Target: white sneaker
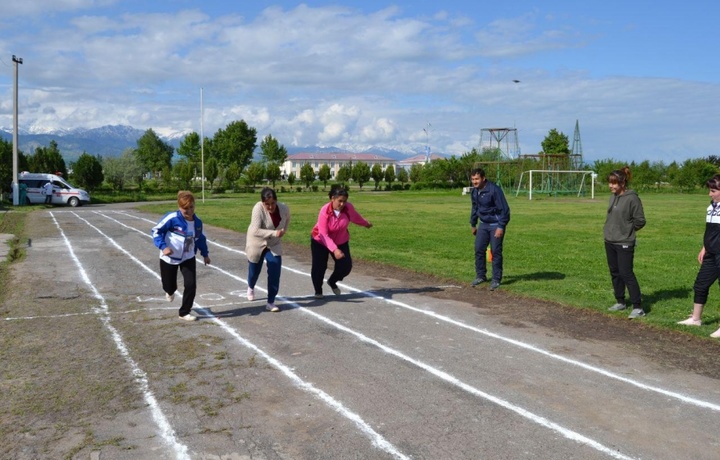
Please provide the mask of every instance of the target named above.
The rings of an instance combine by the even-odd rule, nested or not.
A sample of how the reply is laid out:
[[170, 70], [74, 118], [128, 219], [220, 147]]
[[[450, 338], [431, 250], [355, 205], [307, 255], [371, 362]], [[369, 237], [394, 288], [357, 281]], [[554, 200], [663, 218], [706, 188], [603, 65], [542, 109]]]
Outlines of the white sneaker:
[[173, 301], [175, 297], [175, 293], [170, 294], [166, 293], [166, 299], [168, 302], [172, 302]]
[[688, 319], [681, 321], [680, 321], [676, 323], [680, 325], [695, 326], [701, 326], [703, 321], [699, 320], [694, 320], [691, 315]]
[[179, 319], [186, 321], [196, 321], [197, 319], [197, 317], [190, 314], [188, 314], [184, 316], [179, 316]]
[[255, 300], [255, 296], [254, 289], [249, 287], [247, 289], [247, 298], [249, 301], [253, 301]]
[[720, 329], [718, 329], [718, 330], [711, 334], [710, 333], [710, 337], [715, 338], [720, 338]]
[[273, 303], [269, 303], [266, 305], [266, 309], [271, 312], [278, 312], [281, 310]]

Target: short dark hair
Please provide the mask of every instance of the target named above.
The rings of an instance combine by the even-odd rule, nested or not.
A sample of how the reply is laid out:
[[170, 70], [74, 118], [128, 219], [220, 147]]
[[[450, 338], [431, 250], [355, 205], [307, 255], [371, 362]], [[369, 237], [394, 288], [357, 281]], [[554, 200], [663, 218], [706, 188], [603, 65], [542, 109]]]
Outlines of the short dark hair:
[[471, 177], [477, 175], [478, 175], [483, 178], [486, 177], [484, 169], [480, 168], [473, 168], [471, 171]]
[[706, 181], [706, 185], [709, 189], [716, 190], [720, 190], [720, 175], [716, 174], [711, 178]]
[[272, 188], [268, 187], [264, 187], [261, 191], [260, 193], [261, 197], [261, 201], [264, 203], [271, 199], [271, 198], [277, 201], [277, 198], [276, 193]]
[[347, 198], [349, 197], [349, 194], [347, 190], [344, 186], [336, 185], [332, 185], [328, 195], [330, 199], [340, 196]]

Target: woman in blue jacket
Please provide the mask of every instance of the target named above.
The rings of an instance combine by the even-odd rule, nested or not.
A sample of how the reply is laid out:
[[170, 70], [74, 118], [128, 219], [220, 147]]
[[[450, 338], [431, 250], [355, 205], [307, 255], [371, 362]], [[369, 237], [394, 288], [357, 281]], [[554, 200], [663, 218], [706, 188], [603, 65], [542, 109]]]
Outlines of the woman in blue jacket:
[[196, 267], [195, 254], [199, 250], [204, 259], [205, 265], [209, 265], [210, 261], [206, 239], [204, 234], [202, 222], [194, 212], [195, 208], [195, 200], [193, 194], [188, 191], [179, 191], [177, 200], [179, 209], [165, 215], [152, 230], [152, 234], [155, 246], [160, 249], [160, 271], [163, 289], [169, 302], [173, 302], [177, 285], [177, 273], [179, 269], [183, 277], [184, 287], [182, 302], [179, 312], [179, 318], [188, 321], [194, 321], [198, 318], [190, 314], [196, 293]]

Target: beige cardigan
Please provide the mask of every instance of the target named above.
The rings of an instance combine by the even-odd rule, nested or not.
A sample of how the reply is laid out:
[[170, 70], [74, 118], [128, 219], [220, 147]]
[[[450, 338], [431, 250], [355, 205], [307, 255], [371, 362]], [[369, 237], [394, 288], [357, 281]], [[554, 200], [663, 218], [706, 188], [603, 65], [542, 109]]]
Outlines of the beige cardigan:
[[249, 262], [256, 263], [260, 261], [265, 247], [269, 248], [273, 255], [282, 256], [282, 239], [275, 236], [278, 229], [285, 229], [287, 231], [290, 221], [290, 213], [289, 209], [285, 204], [278, 202], [277, 204], [280, 214], [281, 220], [278, 227], [274, 227], [271, 216], [265, 209], [262, 202], [258, 202], [253, 207], [250, 224], [247, 231], [246, 240], [246, 255]]

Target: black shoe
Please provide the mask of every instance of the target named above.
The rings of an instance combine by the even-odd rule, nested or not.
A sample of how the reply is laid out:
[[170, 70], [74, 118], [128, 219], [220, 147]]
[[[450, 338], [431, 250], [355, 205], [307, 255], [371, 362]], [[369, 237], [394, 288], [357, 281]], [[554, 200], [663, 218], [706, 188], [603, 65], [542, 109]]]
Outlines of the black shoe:
[[488, 281], [486, 280], [488, 279], [479, 277], [472, 281], [471, 286], [476, 286], [481, 284]]
[[493, 291], [497, 289], [500, 285], [500, 282], [498, 281], [492, 281], [491, 285], [490, 286], [490, 290]]
[[341, 291], [336, 284], [330, 284], [328, 281], [328, 284], [335, 296], [336, 295], [341, 295]]

